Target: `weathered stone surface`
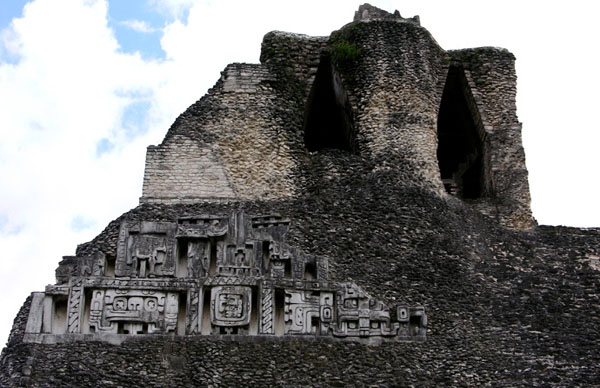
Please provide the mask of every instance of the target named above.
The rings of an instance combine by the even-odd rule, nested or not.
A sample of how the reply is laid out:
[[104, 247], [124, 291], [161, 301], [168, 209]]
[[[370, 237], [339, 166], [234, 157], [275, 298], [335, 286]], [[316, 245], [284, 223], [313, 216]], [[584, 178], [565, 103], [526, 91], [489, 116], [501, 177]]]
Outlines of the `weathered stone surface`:
[[[291, 220], [278, 215], [248, 216], [241, 210], [229, 214], [188, 216], [169, 222], [125, 220], [120, 224], [116, 260], [111, 264], [105, 255], [97, 255], [88, 270], [71, 272], [73, 265], [64, 263], [68, 270], [60, 271], [60, 285], [49, 286], [45, 293], [33, 293], [24, 342], [62, 342], [75, 334], [94, 334], [93, 339], [110, 342], [121, 342], [113, 335], [140, 335], [153, 334], [204, 335], [242, 334], [247, 335], [312, 335], [341, 337], [367, 341], [384, 339], [423, 340], [427, 334], [422, 305], [407, 309], [404, 319], [392, 319], [389, 308], [353, 283], [338, 284], [330, 280], [327, 258], [303, 254], [299, 249], [289, 246], [286, 237]], [[283, 332], [274, 329], [284, 327]]]
[[[515, 103], [514, 57], [504, 49], [489, 48], [443, 51], [416, 19], [408, 20], [364, 4], [359, 10], [356, 21], [324, 38], [277, 32], [265, 34], [259, 65], [235, 64], [228, 66], [213, 89], [176, 120], [161, 145], [149, 148], [141, 205], [114, 220], [95, 239], [78, 247], [76, 256], [63, 258], [56, 272], [57, 283], [25, 300], [0, 360], [1, 387], [165, 386], [595, 386], [600, 375], [598, 295], [600, 230], [537, 226], [531, 217], [527, 176]], [[446, 143], [463, 150], [445, 154], [439, 148], [445, 134], [465, 137], [468, 147], [454, 139]], [[321, 139], [319, 131], [335, 128]]]

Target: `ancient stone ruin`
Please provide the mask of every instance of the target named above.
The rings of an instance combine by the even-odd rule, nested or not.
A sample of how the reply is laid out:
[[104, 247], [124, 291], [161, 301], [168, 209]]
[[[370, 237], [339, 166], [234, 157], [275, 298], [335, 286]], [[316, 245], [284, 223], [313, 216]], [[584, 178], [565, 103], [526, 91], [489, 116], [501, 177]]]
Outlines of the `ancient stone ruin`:
[[421, 25], [418, 17], [404, 18], [365, 4], [356, 13], [353, 22], [323, 38], [274, 31], [264, 35], [260, 64], [230, 64], [211, 90], [176, 119], [160, 145], [148, 147], [141, 204], [113, 221], [93, 240], [78, 247], [75, 256], [64, 257], [56, 271], [56, 283], [30, 295], [21, 309], [0, 360], [1, 387], [274, 386], [563, 386], [596, 384], [600, 375], [597, 347], [599, 293], [600, 230], [537, 226], [532, 217], [520, 124], [516, 116], [514, 55], [504, 49], [488, 47], [445, 52]]
[[422, 306], [395, 305], [393, 319], [389, 308], [351, 282], [337, 283], [330, 281], [327, 258], [307, 255], [287, 245], [285, 238], [290, 220], [277, 215], [247, 217], [242, 211], [226, 215], [206, 215], [182, 217], [175, 222], [123, 221], [120, 226], [116, 259], [99, 252], [92, 256], [71, 258], [78, 264], [74, 267], [63, 262], [57, 271], [57, 284], [48, 286], [45, 292], [33, 293], [23, 341], [48, 343], [63, 340], [65, 334], [94, 334], [81, 339], [117, 342], [127, 339], [121, 335], [156, 334], [197, 335], [311, 335], [358, 339], [362, 338], [425, 339], [426, 319]]

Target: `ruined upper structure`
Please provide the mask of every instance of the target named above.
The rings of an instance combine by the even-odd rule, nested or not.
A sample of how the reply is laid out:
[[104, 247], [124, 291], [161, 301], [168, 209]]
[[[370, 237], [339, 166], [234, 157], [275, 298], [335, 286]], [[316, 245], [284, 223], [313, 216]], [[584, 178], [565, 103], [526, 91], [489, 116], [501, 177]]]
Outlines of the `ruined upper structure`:
[[521, 130], [515, 111], [516, 80], [513, 55], [504, 49], [484, 48], [444, 51], [421, 25], [418, 17], [406, 19], [365, 4], [355, 14], [354, 21], [325, 38], [270, 31], [263, 39], [260, 64], [229, 64], [214, 87], [175, 121], [160, 145], [148, 147], [141, 204], [112, 222], [94, 240], [79, 246], [75, 256], [64, 257], [56, 272], [57, 283], [27, 298], [0, 359], [0, 386], [348, 386], [583, 385], [598, 381], [600, 360], [596, 349], [600, 231], [536, 226], [531, 214]]
[[305, 195], [310, 189], [302, 172], [310, 167], [310, 153], [324, 149], [340, 149], [373, 162], [372, 170], [401, 169], [404, 175], [397, 185], [421, 187], [440, 197], [456, 196], [507, 226], [518, 230], [533, 226], [524, 154], [521, 141], [521, 126], [517, 119], [515, 106], [516, 80], [513, 54], [493, 47], [445, 52], [424, 28], [420, 27], [418, 17], [404, 20], [397, 12], [393, 15], [365, 4], [356, 12], [355, 21], [328, 37], [311, 37], [273, 31], [264, 37], [260, 65], [232, 64], [223, 71], [221, 78], [205, 97], [192, 106], [173, 124], [162, 144], [148, 148], [141, 203], [191, 203], [201, 201], [284, 199]]

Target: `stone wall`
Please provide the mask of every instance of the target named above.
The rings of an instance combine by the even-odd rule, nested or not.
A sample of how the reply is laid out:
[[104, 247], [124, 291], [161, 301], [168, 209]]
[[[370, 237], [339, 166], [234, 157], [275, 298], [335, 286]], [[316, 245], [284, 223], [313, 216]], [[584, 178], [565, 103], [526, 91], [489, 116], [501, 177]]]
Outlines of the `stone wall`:
[[[193, 213], [220, 213], [243, 206], [250, 213], [276, 208], [291, 219], [290, 240], [306, 251], [329, 256], [334, 279], [351, 278], [388, 302], [410, 301], [425, 304], [429, 317], [427, 342], [369, 345], [317, 337], [285, 339], [219, 335], [213, 336], [178, 336], [148, 335], [135, 338], [122, 335], [119, 345], [75, 337], [65, 338], [64, 342], [40, 344], [12, 341], [3, 353], [0, 386], [20, 386], [80, 386], [100, 381], [105, 386], [184, 386], [188, 385], [245, 386], [358, 386], [439, 385], [472, 386], [593, 385], [599, 373], [596, 334], [600, 321], [595, 313], [600, 231], [569, 228], [542, 227], [533, 232], [509, 233], [475, 211], [458, 210], [439, 199], [414, 190], [395, 190], [393, 176], [373, 175], [365, 183], [341, 173], [337, 178], [323, 180], [318, 193], [303, 201], [252, 203], [173, 205], [145, 204], [125, 215], [126, 219], [167, 220]], [[80, 247], [82, 255], [95, 249], [114, 250], [119, 228], [109, 228], [94, 244]], [[353, 158], [337, 157], [339, 163], [360, 172]], [[26, 322], [20, 320], [11, 339], [18, 336]], [[356, 194], [350, 198], [346, 195], [348, 184]], [[323, 168], [331, 164], [323, 157]]]
[[287, 106], [290, 102], [277, 89], [277, 78], [263, 65], [232, 64], [224, 70], [220, 81], [205, 97], [189, 108], [174, 124], [161, 145], [148, 147], [143, 191], [141, 202], [188, 203], [200, 200], [215, 200], [288, 197], [296, 191], [296, 185], [292, 177], [295, 164], [290, 144], [294, 144], [294, 132], [289, 130], [287, 125], [294, 120], [283, 120], [291, 115]]
[[304, 104], [312, 86], [322, 55], [327, 50], [328, 37], [313, 37], [305, 35], [278, 31], [273, 31], [265, 34], [261, 47], [260, 61], [267, 66], [274, 72], [281, 74], [285, 78], [292, 83], [292, 88], [299, 88], [303, 92], [299, 93], [301, 99], [300, 104]]
[[[466, 202], [510, 228], [524, 229], [533, 225], [529, 203], [529, 193], [520, 130], [515, 107], [516, 80], [513, 55], [503, 49], [487, 48], [444, 52], [428, 32], [412, 20], [393, 16], [389, 19], [360, 21], [349, 24], [327, 38], [277, 32], [266, 33], [262, 44], [261, 65], [233, 64], [228, 66], [213, 89], [178, 118], [161, 145], [149, 147], [141, 202], [188, 203], [200, 200], [257, 199], [281, 198], [306, 195], [305, 170], [312, 168], [310, 151], [332, 146], [350, 150], [373, 162], [373, 170], [395, 168], [404, 175], [398, 184], [425, 188], [447, 198], [438, 164], [438, 115], [449, 68], [457, 69], [464, 81], [461, 88], [481, 137], [486, 182], [479, 197]], [[333, 89], [339, 101], [324, 109], [345, 118], [327, 117], [313, 106], [327, 104], [320, 96], [328, 93], [328, 88]], [[329, 129], [312, 128], [320, 120], [334, 128], [337, 120], [345, 120], [343, 132], [324, 135], [323, 144], [319, 145], [319, 133]], [[322, 76], [320, 82], [314, 82], [319, 71], [323, 74], [331, 72], [331, 81]], [[335, 136], [344, 137], [336, 142]]]
[[372, 159], [378, 169], [399, 169], [405, 175], [398, 185], [423, 187], [440, 193], [442, 189], [436, 155], [437, 146], [436, 121], [446, 71], [443, 51], [426, 30], [412, 23], [401, 21], [378, 21], [350, 24], [332, 34], [330, 43], [333, 57], [352, 102], [357, 130], [358, 146], [361, 154]]
[[451, 58], [459, 62], [464, 68], [477, 108], [484, 120], [483, 126], [487, 136], [489, 155], [493, 179], [493, 194], [489, 201], [495, 208], [496, 217], [505, 225], [520, 229], [528, 228], [534, 225], [530, 208], [530, 197], [527, 170], [525, 164], [525, 155], [521, 138], [521, 125], [516, 116], [516, 88], [515, 57], [506, 49], [484, 48], [460, 50], [450, 52]]
[[158, 201], [165, 202], [193, 202], [201, 199], [212, 198], [234, 198], [235, 194], [229, 182], [222, 163], [218, 160], [212, 147], [208, 145], [202, 146], [195, 140], [181, 135], [173, 135], [169, 142], [160, 146], [149, 146], [147, 152], [142, 202]]

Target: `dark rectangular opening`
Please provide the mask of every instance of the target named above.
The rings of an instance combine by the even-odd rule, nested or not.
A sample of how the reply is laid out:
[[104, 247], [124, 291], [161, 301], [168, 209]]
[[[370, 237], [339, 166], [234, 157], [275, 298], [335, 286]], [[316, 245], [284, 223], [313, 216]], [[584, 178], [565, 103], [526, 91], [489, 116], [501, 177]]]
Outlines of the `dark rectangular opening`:
[[188, 246], [189, 242], [183, 239], [179, 239], [177, 243], [177, 258], [176, 277], [184, 277], [188, 276], [188, 272], [187, 268], [188, 264]]
[[67, 332], [67, 315], [68, 301], [67, 296], [61, 296], [55, 296], [53, 300], [53, 314], [52, 318], [51, 329], [53, 334], [63, 334]]
[[310, 262], [305, 264], [305, 271], [304, 278], [307, 280], [312, 280], [317, 279], [317, 266], [315, 262]]
[[491, 188], [491, 180], [486, 170], [486, 162], [489, 158], [484, 147], [485, 139], [485, 131], [481, 124], [480, 120], [475, 120], [478, 113], [462, 67], [452, 64], [449, 69], [439, 108], [437, 125], [438, 143], [437, 156], [442, 182], [447, 192], [464, 199], [475, 199], [489, 195]]
[[210, 260], [209, 271], [209, 275], [213, 276], [216, 274], [217, 270], [217, 243], [216, 239], [211, 239], [210, 242]]
[[179, 293], [179, 304], [178, 313], [177, 324], [176, 335], [186, 335], [186, 326], [187, 304], [187, 293]]
[[312, 87], [308, 97], [305, 109], [304, 126], [304, 138], [306, 147], [310, 151], [318, 151], [322, 149], [331, 148], [349, 151], [357, 154], [352, 108], [340, 76], [334, 68], [329, 55], [322, 55]]
[[413, 336], [418, 335], [420, 330], [421, 316], [419, 315], [412, 315], [411, 317], [410, 315], [409, 326], [409, 332], [411, 336]]
[[284, 263], [284, 278], [290, 278], [292, 277], [291, 270], [291, 261], [289, 260], [285, 260]]
[[104, 275], [108, 277], [115, 277], [115, 273], [116, 257], [110, 255], [106, 255], [105, 260], [106, 260], [105, 267], [105, 273]]
[[91, 302], [93, 294], [93, 290], [87, 288], [84, 292], [84, 312], [82, 320], [81, 329], [81, 333], [95, 332], [95, 327], [90, 327], [89, 323], [91, 307]]
[[278, 336], [283, 336], [285, 331], [285, 291], [282, 289], [275, 289], [275, 297], [274, 334]]
[[211, 296], [211, 292], [210, 288], [204, 289], [203, 305], [202, 312], [201, 335], [207, 335], [211, 334], [210, 308]]
[[259, 320], [258, 319], [259, 303], [258, 292], [256, 287], [252, 287], [252, 297], [250, 313], [251, 313], [248, 334], [251, 335], [257, 335], [258, 333]]
[[318, 316], [312, 316], [311, 319], [311, 333], [314, 334], [319, 334], [320, 332], [320, 317]]
[[268, 241], [263, 241], [262, 244], [262, 264], [263, 272], [265, 273], [269, 270], [270, 262], [270, 242]]

